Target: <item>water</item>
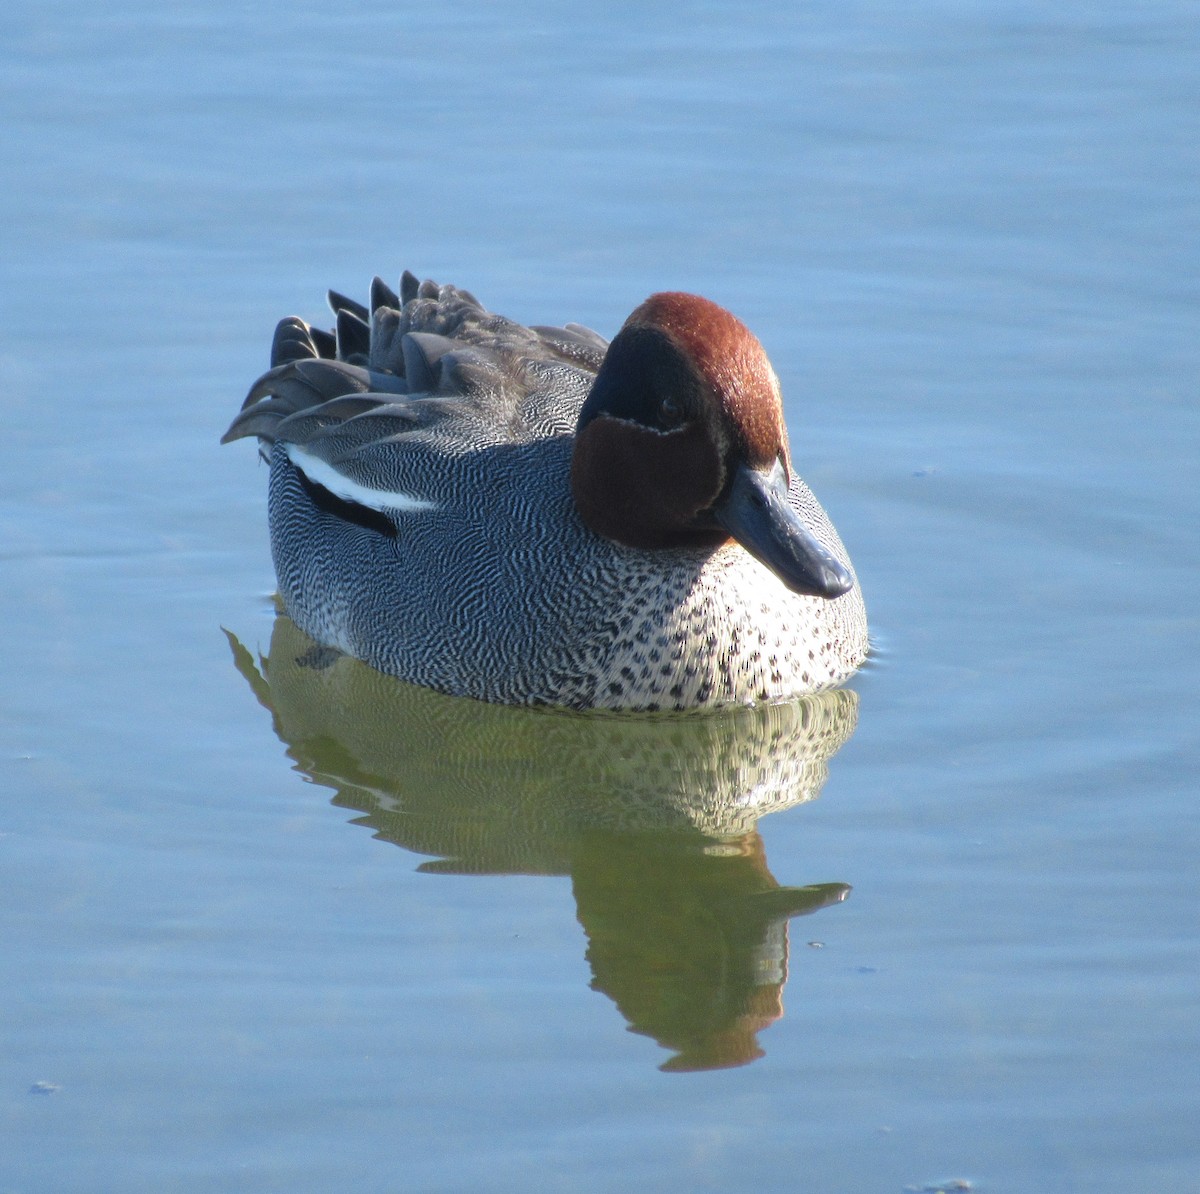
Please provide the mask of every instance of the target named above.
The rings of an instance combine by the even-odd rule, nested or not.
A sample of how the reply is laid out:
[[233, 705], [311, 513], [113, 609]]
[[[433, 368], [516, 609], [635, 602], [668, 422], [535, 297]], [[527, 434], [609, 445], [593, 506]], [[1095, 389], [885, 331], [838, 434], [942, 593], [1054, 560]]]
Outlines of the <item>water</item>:
[[[959, 5], [527, 6], [518, 14], [464, 2], [427, 10], [272, 4], [235, 16], [210, 3], [84, 5], [18, 5], [0, 40], [3, 113], [0, 574], [7, 653], [0, 725], [0, 1190], [717, 1190], [906, 1191], [960, 1180], [986, 1191], [1200, 1190], [1196, 901], [1198, 459], [1196, 14], [1187, 4]], [[609, 334], [651, 289], [693, 288], [729, 306], [760, 334], [783, 381], [796, 463], [832, 513], [863, 577], [878, 652], [844, 701], [770, 717], [602, 729], [379, 690], [350, 667], [333, 695], [284, 667], [265, 532], [265, 476], [246, 445], [216, 447], [284, 312], [318, 316], [325, 285], [351, 293], [404, 267], [470, 287], [495, 309], [532, 323], [576, 319]]]

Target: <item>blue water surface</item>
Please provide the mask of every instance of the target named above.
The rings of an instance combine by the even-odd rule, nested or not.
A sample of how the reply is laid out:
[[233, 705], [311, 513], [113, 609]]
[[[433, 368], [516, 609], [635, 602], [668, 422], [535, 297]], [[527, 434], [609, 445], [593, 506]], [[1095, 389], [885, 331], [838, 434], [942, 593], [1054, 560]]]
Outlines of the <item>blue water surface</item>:
[[[1200, 1190], [1200, 954], [1196, 897], [1200, 539], [1198, 12], [1186, 3], [780, 3], [325, 5], [20, 1], [0, 33], [0, 305], [0, 609], [7, 650], [0, 705], [0, 1191], [706, 1191], [1113, 1193]], [[783, 383], [795, 462], [837, 521], [864, 584], [877, 651], [848, 697], [787, 722], [595, 732], [387, 693], [352, 668], [313, 688], [283, 665], [301, 655], [275, 618], [263, 471], [248, 444], [217, 447], [284, 314], [319, 318], [327, 285], [355, 295], [405, 269], [468, 287], [494, 310], [535, 324], [578, 320], [608, 335], [651, 290], [694, 289], [733, 309], [764, 341]], [[700, 805], [653, 804], [673, 784]]]

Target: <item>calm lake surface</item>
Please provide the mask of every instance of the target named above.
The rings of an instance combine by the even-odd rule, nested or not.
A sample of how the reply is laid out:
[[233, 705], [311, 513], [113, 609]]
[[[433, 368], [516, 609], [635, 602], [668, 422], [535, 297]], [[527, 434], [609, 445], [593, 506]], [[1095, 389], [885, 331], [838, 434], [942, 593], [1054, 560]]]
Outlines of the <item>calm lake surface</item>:
[[[1200, 685], [1199, 15], [1194, 4], [856, 3], [367, 6], [267, 2], [240, 16], [213, 2], [17, 3], [1, 35], [0, 607], [7, 655], [0, 702], [0, 1191], [769, 1191], [882, 1194], [967, 1188], [1015, 1193], [1200, 1191], [1200, 919], [1196, 898]], [[857, 564], [871, 616], [876, 656], [848, 691], [790, 708], [712, 718], [591, 719], [486, 708], [404, 689], [344, 660], [324, 670], [296, 666], [309, 649], [274, 611], [263, 470], [249, 444], [217, 447], [284, 314], [321, 317], [326, 286], [354, 294], [405, 269], [468, 287], [494, 310], [528, 322], [582, 321], [609, 336], [651, 290], [694, 289], [733, 309], [761, 336], [783, 381], [795, 463], [831, 512]]]

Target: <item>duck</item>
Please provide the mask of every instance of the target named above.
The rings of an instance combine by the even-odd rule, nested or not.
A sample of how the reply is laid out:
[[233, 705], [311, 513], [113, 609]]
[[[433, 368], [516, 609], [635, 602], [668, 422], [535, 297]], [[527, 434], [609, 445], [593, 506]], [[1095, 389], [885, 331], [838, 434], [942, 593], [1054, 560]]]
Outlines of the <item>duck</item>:
[[527, 326], [487, 310], [470, 291], [403, 273], [398, 292], [375, 277], [367, 305], [330, 290], [332, 330], [289, 316], [275, 328], [269, 370], [256, 380], [221, 442], [254, 437], [269, 468], [267, 516], [282, 610], [313, 640], [400, 680], [456, 696], [500, 704], [651, 713], [784, 703], [846, 682], [869, 653], [865, 606], [850, 558], [828, 515], [792, 466], [779, 381], [759, 340], [737, 317], [708, 298], [680, 292], [655, 293], [635, 308], [610, 342], [583, 325]]

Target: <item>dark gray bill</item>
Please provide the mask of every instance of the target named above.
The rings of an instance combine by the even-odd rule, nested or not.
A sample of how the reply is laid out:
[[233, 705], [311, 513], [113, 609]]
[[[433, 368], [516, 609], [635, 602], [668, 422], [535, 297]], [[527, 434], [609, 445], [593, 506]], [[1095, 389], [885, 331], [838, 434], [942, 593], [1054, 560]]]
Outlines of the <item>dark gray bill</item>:
[[713, 510], [716, 520], [748, 551], [779, 576], [786, 586], [795, 593], [831, 599], [840, 596], [853, 587], [854, 579], [849, 569], [816, 540], [787, 501], [787, 479], [782, 464], [778, 460], [770, 471], [761, 472], [746, 465], [739, 466], [727, 495]]

